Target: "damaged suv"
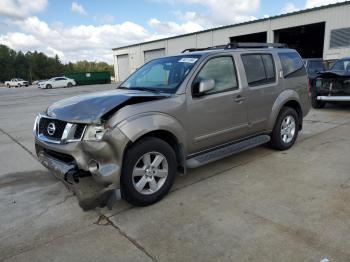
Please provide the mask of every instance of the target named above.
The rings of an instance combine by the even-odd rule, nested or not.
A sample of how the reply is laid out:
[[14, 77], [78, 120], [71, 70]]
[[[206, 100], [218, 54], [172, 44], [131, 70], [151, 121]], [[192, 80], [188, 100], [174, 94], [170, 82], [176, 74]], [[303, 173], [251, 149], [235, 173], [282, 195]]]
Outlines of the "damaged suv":
[[133, 205], [143, 206], [152, 204], [158, 201], [168, 193], [177, 174], [185, 174], [188, 168], [194, 168], [233, 154], [267, 143], [277, 150], [285, 150], [291, 147], [297, 139], [298, 133], [302, 128], [303, 118], [308, 112], [310, 107], [306, 70], [298, 53], [280, 44], [237, 43], [203, 49], [187, 49], [182, 54], [151, 60], [135, 72], [115, 90], [77, 96], [56, 102], [36, 118], [34, 128], [36, 152], [40, 161], [75, 192], [79, 199], [80, 205], [85, 209], [108, 205], [120, 196]]

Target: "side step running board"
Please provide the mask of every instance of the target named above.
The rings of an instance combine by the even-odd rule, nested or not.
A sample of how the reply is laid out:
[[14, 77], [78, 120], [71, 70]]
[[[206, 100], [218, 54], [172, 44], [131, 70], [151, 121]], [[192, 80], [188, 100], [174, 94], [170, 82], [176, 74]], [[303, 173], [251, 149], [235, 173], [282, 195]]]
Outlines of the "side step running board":
[[266, 143], [270, 141], [270, 136], [266, 135], [259, 135], [239, 142], [228, 145], [227, 146], [212, 150], [193, 157], [186, 160], [186, 168], [195, 168], [209, 163], [228, 156], [247, 150]]

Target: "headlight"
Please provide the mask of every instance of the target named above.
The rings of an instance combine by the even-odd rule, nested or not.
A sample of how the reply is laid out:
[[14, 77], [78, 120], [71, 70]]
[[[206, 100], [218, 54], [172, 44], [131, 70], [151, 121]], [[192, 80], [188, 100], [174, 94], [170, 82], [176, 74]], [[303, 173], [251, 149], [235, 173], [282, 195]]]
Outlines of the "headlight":
[[99, 125], [91, 125], [87, 127], [84, 137], [84, 140], [91, 141], [99, 141], [103, 139], [104, 134], [109, 130], [104, 127], [105, 126]]

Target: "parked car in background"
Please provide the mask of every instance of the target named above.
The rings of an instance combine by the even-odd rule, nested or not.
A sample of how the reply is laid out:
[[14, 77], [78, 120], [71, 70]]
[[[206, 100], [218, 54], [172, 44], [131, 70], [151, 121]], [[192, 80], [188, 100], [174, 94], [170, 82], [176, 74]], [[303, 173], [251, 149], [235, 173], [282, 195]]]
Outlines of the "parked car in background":
[[350, 102], [350, 56], [339, 60], [333, 65], [329, 71], [325, 71], [320, 73], [312, 82], [311, 89], [311, 100], [313, 108], [323, 108], [327, 102], [333, 103], [342, 102]]
[[15, 87], [17, 88], [25, 86], [27, 87], [29, 86], [29, 82], [24, 80], [20, 78], [14, 78], [9, 81], [5, 81], [5, 84], [8, 88]]
[[305, 66], [307, 70], [308, 75], [310, 82], [314, 79], [322, 72], [326, 70], [326, 66], [325, 63], [322, 58], [305, 58], [307, 59], [303, 59]]
[[[266, 143], [278, 150], [287, 150], [294, 144], [303, 125], [303, 119], [309, 111], [310, 105], [306, 71], [300, 55], [294, 50], [279, 44], [253, 43], [231, 43], [225, 46], [197, 49], [188, 49], [181, 54], [152, 60], [137, 70], [115, 90], [77, 96], [56, 102], [38, 115], [34, 123], [35, 146], [39, 161], [72, 189], [76, 192], [81, 206], [86, 209], [106, 204], [116, 192], [133, 205], [143, 206], [152, 204], [163, 198], [169, 191], [177, 174], [185, 174], [187, 169], [198, 167], [219, 159]], [[84, 198], [80, 185], [84, 184], [84, 180], [96, 185], [96, 191]]]
[[66, 87], [71, 87], [76, 85], [76, 83], [74, 79], [72, 79], [65, 77], [55, 77], [45, 81], [39, 81], [38, 86], [38, 88], [44, 89], [48, 89]]

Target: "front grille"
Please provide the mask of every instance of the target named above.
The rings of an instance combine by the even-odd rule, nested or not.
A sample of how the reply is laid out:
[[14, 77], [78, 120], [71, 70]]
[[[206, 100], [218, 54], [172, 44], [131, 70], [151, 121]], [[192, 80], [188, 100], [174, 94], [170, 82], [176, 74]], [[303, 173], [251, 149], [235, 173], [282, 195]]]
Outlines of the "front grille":
[[77, 125], [74, 135], [74, 139], [80, 139], [82, 136], [85, 129], [85, 126], [87, 125], [81, 124], [77, 124]]
[[[44, 136], [45, 137], [50, 140], [61, 141], [59, 140], [64, 139], [70, 141], [77, 140], [81, 140], [83, 136], [86, 126], [86, 124], [73, 124], [73, 123], [69, 126], [66, 125], [69, 123], [61, 120], [44, 117], [41, 117], [39, 122], [37, 131], [38, 135]], [[67, 134], [64, 138], [62, 137], [65, 130], [66, 129]]]
[[[51, 139], [60, 140], [62, 136], [67, 123], [63, 121], [55, 119], [45, 118], [44, 117], [40, 119], [39, 126], [39, 134], [42, 134], [47, 137]], [[53, 133], [50, 134], [48, 130], [49, 130], [49, 125], [54, 125], [55, 128], [54, 129]]]

